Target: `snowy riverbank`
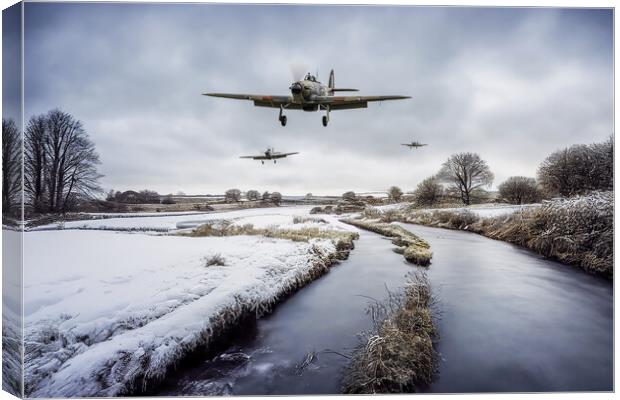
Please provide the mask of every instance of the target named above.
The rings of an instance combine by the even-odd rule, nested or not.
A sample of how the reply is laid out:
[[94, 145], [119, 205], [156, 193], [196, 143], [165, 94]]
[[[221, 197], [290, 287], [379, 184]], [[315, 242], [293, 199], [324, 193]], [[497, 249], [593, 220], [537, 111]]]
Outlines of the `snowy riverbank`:
[[[207, 345], [216, 334], [224, 332], [245, 316], [264, 312], [283, 296], [326, 272], [339, 252], [335, 242], [329, 239], [315, 239], [296, 241], [255, 236], [193, 237], [71, 229], [28, 232], [24, 235], [25, 255], [24, 284], [26, 394], [33, 397], [112, 396], [140, 392], [143, 386], [162, 378], [169, 368], [194, 349]], [[78, 228], [85, 224], [86, 228], [161, 227], [173, 230], [184, 220], [228, 219], [237, 224], [253, 223], [279, 227], [312, 227], [324, 230], [353, 230], [330, 216], [320, 216], [316, 221], [293, 217], [307, 213], [307, 208], [258, 209], [198, 216], [141, 217], [71, 222]], [[220, 255], [225, 265], [206, 265], [213, 255]]]

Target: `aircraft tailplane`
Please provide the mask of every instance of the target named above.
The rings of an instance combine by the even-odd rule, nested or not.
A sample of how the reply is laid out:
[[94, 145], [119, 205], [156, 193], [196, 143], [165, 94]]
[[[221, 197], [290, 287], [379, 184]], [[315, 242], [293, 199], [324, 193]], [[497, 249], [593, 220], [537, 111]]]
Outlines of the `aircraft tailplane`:
[[358, 89], [348, 88], [337, 88], [335, 87], [335, 83], [334, 70], [332, 69], [329, 76], [328, 86], [330, 93], [339, 92], [351, 92], [358, 91]]

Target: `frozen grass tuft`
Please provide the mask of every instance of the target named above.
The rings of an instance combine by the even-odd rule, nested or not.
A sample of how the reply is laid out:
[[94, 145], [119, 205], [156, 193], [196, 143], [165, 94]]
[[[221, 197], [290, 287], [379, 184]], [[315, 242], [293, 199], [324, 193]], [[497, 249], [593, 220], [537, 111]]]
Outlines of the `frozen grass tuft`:
[[182, 236], [201, 237], [209, 236], [216, 237], [226, 236], [247, 235], [254, 235], [259, 234], [260, 230], [254, 228], [253, 224], [235, 225], [230, 220], [213, 220], [199, 226], [188, 233], [178, 233]]
[[294, 216], [293, 219], [293, 223], [295, 224], [308, 223], [322, 224], [326, 224], [327, 222], [325, 219], [316, 217], [298, 216]]
[[224, 257], [219, 253], [216, 254], [210, 257], [205, 257], [204, 259], [205, 267], [216, 266], [224, 266], [226, 265], [226, 261]]
[[2, 349], [3, 353], [2, 362], [2, 389], [12, 394], [17, 397], [22, 397], [22, 356], [22, 337], [21, 327], [19, 323], [19, 317], [11, 312], [6, 312], [3, 316], [2, 331]]
[[343, 384], [343, 393], [356, 394], [394, 393], [414, 392], [422, 385], [430, 384], [433, 376], [435, 357], [432, 340], [435, 333], [431, 311], [432, 297], [429, 283], [425, 274], [421, 272], [409, 274], [403, 294], [388, 293], [388, 299], [382, 302], [376, 302], [370, 306], [368, 311], [373, 323], [372, 329], [362, 334], [362, 344], [355, 350], [351, 362], [346, 369]]
[[433, 254], [430, 250], [430, 246], [427, 242], [411, 232], [400, 226], [384, 222], [380, 222], [373, 220], [346, 219], [341, 221], [353, 226], [392, 238], [392, 242], [397, 246], [404, 248], [396, 251], [402, 253], [407, 261], [420, 266], [429, 266]]

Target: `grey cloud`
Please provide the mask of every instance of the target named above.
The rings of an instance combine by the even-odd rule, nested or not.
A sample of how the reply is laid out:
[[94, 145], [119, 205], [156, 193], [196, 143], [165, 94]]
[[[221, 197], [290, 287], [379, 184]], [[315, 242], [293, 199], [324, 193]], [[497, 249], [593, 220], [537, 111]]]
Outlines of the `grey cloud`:
[[[180, 190], [190, 193], [221, 192], [231, 186], [296, 194], [309, 192], [339, 194], [345, 190], [382, 190], [394, 183], [410, 190], [423, 178], [434, 173], [450, 154], [460, 151], [477, 151], [490, 163], [498, 183], [511, 175], [534, 175], [538, 163], [552, 150], [574, 143], [602, 140], [611, 133], [613, 119], [611, 10], [370, 7], [76, 4], [26, 4], [26, 115], [32, 115], [59, 106], [82, 120], [101, 153], [104, 186], [120, 189], [149, 187], [164, 193]], [[322, 128], [319, 113], [288, 112], [289, 122], [285, 129], [277, 123], [277, 110], [257, 108], [246, 102], [201, 97], [207, 91], [286, 94], [291, 81], [290, 64], [304, 64], [325, 80], [330, 68], [335, 68], [337, 86], [357, 87], [365, 94], [409, 94], [413, 100], [372, 104], [365, 110], [333, 112], [329, 128]], [[262, 166], [236, 157], [261, 151], [268, 146], [303, 153], [273, 166]], [[409, 151], [398, 143], [414, 139], [431, 144], [422, 150]]]

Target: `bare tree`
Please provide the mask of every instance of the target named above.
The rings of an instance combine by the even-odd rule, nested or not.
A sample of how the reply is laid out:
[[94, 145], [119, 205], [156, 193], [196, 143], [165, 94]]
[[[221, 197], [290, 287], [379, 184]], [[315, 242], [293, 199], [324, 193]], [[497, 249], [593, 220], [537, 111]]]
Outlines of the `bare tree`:
[[499, 194], [501, 198], [513, 204], [518, 204], [531, 203], [540, 201], [542, 196], [534, 178], [519, 176], [514, 176], [509, 178], [501, 184], [499, 186]]
[[443, 187], [435, 176], [433, 176], [425, 179], [417, 185], [416, 189], [413, 194], [414, 200], [417, 205], [424, 206], [431, 206], [436, 204], [440, 201], [443, 196], [444, 191]]
[[246, 194], [247, 199], [251, 201], [256, 201], [260, 199], [260, 193], [256, 190], [248, 190]]
[[26, 201], [33, 208], [35, 212], [47, 211], [47, 204], [44, 196], [46, 191], [45, 182], [45, 178], [47, 166], [47, 155], [45, 150], [46, 130], [46, 115], [40, 115], [31, 117], [26, 127], [24, 142], [24, 182]]
[[403, 191], [398, 187], [397, 186], [393, 186], [388, 189], [388, 191], [389, 199], [394, 202], [397, 202], [401, 200], [403, 195]]
[[22, 175], [21, 162], [21, 135], [15, 123], [12, 119], [3, 119], [2, 123], [2, 213], [14, 211], [21, 201], [20, 197], [22, 181], [21, 180]]
[[273, 192], [270, 197], [271, 202], [277, 206], [279, 206], [281, 203], [282, 199], [282, 195], [278, 192]]
[[101, 176], [97, 171], [97, 166], [100, 162], [93, 143], [89, 138], [81, 123], [70, 115], [59, 110], [53, 110], [44, 115], [36, 116], [31, 118], [26, 129], [24, 148], [25, 170], [25, 185], [28, 202], [35, 211], [65, 212], [75, 205], [80, 199], [91, 198], [102, 190], [97, 181]]
[[241, 191], [238, 189], [230, 189], [225, 192], [225, 201], [229, 203], [234, 202], [239, 202], [241, 199]]
[[547, 192], [564, 196], [569, 196], [595, 190], [613, 190], [613, 138], [611, 137], [604, 142], [587, 145], [575, 145], [555, 152], [548, 156], [540, 165], [538, 171], [538, 180]]
[[493, 182], [494, 176], [487, 164], [478, 154], [466, 152], [452, 155], [442, 166], [437, 176], [441, 180], [449, 184], [448, 189], [456, 192], [465, 205], [471, 204], [472, 198], [475, 193], [481, 190], [484, 186], [488, 186]]
[[265, 191], [262, 195], [261, 200], [262, 198], [262, 202], [266, 203], [270, 201], [270, 193], [267, 191]]

